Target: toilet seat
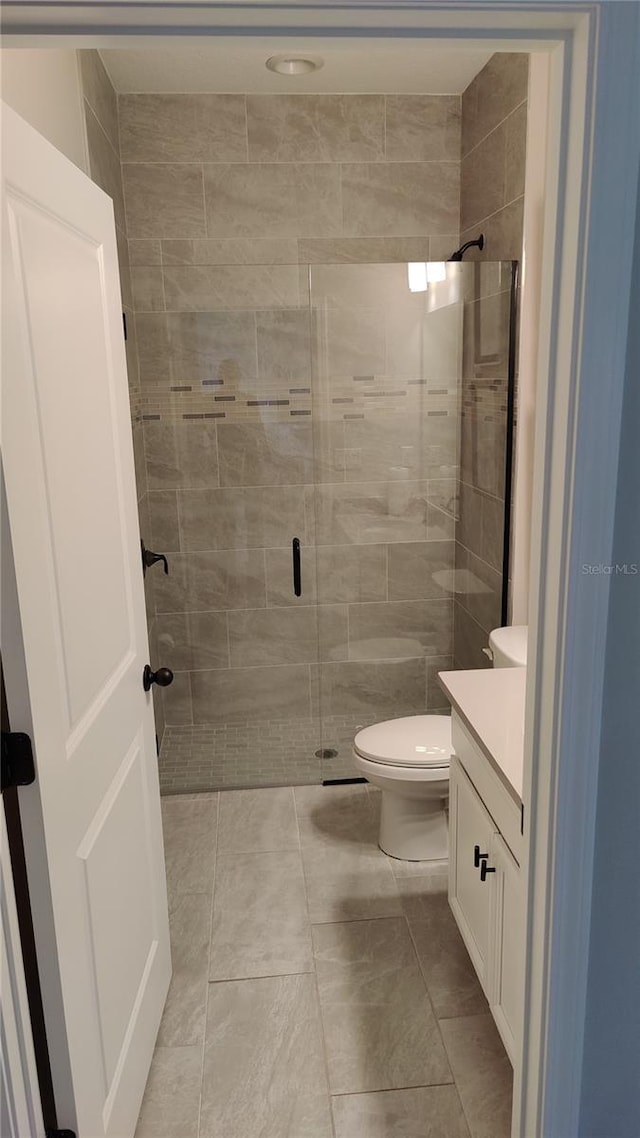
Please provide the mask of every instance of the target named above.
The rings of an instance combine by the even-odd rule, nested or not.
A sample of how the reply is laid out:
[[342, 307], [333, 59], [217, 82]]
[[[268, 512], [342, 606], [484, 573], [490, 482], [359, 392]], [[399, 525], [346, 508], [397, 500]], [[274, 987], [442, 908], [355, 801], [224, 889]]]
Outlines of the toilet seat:
[[356, 755], [370, 762], [390, 767], [416, 770], [445, 771], [449, 768], [452, 749], [450, 715], [416, 715], [384, 721], [362, 729], [355, 737], [353, 746]]

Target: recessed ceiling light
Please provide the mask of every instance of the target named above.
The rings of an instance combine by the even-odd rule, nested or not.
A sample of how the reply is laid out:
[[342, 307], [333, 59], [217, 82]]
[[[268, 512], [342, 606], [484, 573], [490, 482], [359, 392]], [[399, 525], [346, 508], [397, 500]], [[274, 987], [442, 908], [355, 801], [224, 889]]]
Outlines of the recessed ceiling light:
[[265, 66], [270, 70], [279, 74], [291, 76], [304, 75], [319, 69], [323, 66], [324, 61], [317, 57], [294, 57], [281, 55], [270, 57], [266, 62]]

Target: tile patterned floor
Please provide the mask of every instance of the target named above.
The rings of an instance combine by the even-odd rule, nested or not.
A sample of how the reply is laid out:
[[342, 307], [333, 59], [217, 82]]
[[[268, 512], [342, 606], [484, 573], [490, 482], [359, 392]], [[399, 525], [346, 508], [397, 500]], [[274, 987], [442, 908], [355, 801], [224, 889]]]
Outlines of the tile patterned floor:
[[[163, 738], [159, 762], [161, 792], [167, 794], [245, 787], [320, 784], [324, 779], [349, 778], [356, 776], [351, 760], [352, 741], [357, 730], [367, 722], [352, 716], [327, 717], [292, 720], [277, 720], [260, 723], [237, 723], [218, 726], [167, 726]], [[314, 753], [322, 748], [334, 749], [338, 753], [330, 759], [320, 761]]]
[[302, 786], [164, 797], [163, 812], [174, 973], [135, 1138], [509, 1138], [512, 1071], [445, 898], [446, 866], [389, 860], [376, 846], [380, 794], [365, 784], [335, 787]]

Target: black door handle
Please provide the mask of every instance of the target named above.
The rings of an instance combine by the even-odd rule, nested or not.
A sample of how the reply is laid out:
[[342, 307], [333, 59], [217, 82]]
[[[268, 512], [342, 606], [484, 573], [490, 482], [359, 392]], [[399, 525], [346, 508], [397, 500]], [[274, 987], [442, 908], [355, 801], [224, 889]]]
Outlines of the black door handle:
[[296, 536], [292, 542], [293, 574], [293, 583], [294, 593], [296, 597], [301, 597], [301, 570], [300, 547], [300, 541]]
[[146, 570], [156, 563], [161, 561], [164, 567], [164, 571], [167, 576], [169, 572], [168, 561], [166, 555], [156, 553], [150, 550], [146, 549], [144, 541], [141, 541], [141, 550], [143, 569], [143, 576], [146, 576]]
[[145, 692], [149, 692], [154, 683], [161, 687], [168, 687], [173, 681], [174, 677], [173, 673], [169, 668], [163, 667], [160, 668], [154, 673], [148, 663], [143, 670], [143, 687]]
[[474, 845], [474, 867], [479, 869], [481, 860], [488, 858], [488, 854], [481, 853], [479, 845]]
[[481, 863], [480, 870], [480, 880], [485, 883], [486, 877], [488, 873], [495, 873], [496, 871], [495, 867], [488, 867], [486, 859], [483, 859]]

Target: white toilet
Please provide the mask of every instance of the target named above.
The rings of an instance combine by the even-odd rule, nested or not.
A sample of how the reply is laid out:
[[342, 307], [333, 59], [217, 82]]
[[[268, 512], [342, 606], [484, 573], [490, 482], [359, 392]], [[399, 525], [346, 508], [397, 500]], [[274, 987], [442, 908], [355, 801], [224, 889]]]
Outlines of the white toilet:
[[[382, 799], [379, 844], [382, 850], [393, 857], [404, 860], [442, 860], [448, 857], [447, 808], [451, 747], [451, 715], [410, 715], [365, 727], [355, 735], [353, 750], [354, 763], [360, 774], [382, 791]], [[527, 626], [510, 626], [496, 629], [490, 635], [488, 653], [495, 667], [515, 667], [527, 665]]]

